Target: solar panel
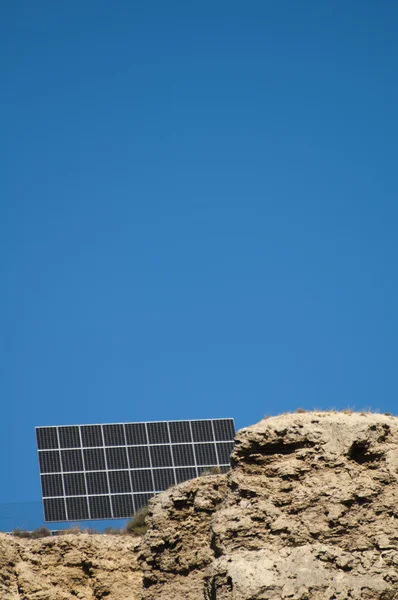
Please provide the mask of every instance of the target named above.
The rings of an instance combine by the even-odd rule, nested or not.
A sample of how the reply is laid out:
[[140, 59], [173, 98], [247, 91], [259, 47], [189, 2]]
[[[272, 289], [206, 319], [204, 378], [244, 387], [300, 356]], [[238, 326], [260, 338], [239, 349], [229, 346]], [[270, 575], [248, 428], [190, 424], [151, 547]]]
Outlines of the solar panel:
[[211, 467], [219, 467], [221, 472], [228, 472], [230, 465], [230, 456], [234, 443], [235, 430], [233, 419], [202, 420], [93, 425], [41, 427], [36, 428], [37, 444], [45, 521], [52, 522], [97, 519], [128, 518], [145, 505], [152, 496], [176, 484], [196, 477]]

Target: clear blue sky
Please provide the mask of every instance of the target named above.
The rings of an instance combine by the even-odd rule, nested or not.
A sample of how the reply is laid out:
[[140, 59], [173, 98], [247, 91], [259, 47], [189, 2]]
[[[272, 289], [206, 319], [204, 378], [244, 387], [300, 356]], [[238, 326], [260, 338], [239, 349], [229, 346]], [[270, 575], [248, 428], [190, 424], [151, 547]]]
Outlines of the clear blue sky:
[[207, 1], [72, 0], [65, 2], [19, 0], [3, 3], [0, 25], [1, 104], [0, 121], [0, 285], [1, 503], [41, 499], [33, 427], [43, 425], [234, 416], [238, 429], [268, 415], [297, 408], [361, 407], [397, 412], [398, 296], [397, 274], [398, 4], [392, 1]]

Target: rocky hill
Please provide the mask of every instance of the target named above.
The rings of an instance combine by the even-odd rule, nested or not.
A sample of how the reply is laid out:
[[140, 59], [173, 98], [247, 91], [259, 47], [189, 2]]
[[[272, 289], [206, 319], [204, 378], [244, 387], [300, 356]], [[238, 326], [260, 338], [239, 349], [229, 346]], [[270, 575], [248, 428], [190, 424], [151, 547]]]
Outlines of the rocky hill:
[[102, 600], [222, 600], [398, 600], [398, 419], [388, 415], [310, 412], [290, 414], [266, 419], [238, 433], [230, 474], [203, 477], [168, 490], [150, 503], [149, 531], [141, 540], [133, 537], [72, 535], [33, 541], [0, 536], [0, 600]]

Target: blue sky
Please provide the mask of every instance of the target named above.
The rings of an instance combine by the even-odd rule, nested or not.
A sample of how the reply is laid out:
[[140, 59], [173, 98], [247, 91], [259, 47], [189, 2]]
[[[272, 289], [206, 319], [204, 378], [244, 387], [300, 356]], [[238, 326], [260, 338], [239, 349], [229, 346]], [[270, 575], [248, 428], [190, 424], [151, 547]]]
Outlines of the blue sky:
[[397, 142], [398, 136], [397, 29], [398, 5], [393, 1], [319, 2], [314, 0], [165, 2], [20, 0], [2, 5], [0, 23], [1, 112], [0, 173], [0, 387], [2, 413], [0, 502], [27, 502], [41, 499], [33, 427], [43, 425], [234, 416], [237, 428], [259, 421], [265, 415], [301, 408], [369, 408], [396, 413], [397, 389]]

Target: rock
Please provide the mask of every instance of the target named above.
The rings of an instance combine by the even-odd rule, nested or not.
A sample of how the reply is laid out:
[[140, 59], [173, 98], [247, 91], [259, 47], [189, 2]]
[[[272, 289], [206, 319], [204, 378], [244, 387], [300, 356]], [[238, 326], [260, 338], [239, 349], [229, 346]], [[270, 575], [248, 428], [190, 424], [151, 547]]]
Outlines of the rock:
[[227, 496], [212, 519], [212, 546], [216, 556], [205, 575], [205, 598], [209, 600], [240, 600], [289, 598], [293, 600], [316, 599], [398, 599], [397, 571], [385, 569], [386, 551], [398, 550], [398, 491], [397, 478], [398, 456], [398, 419], [380, 415], [331, 413], [298, 413], [267, 419], [256, 425], [239, 432], [233, 458], [233, 469], [229, 475]]
[[36, 540], [19, 539], [0, 533], [0, 600], [100, 600], [104, 597], [108, 600], [137, 600], [141, 599], [142, 576], [136, 560], [139, 539], [127, 536], [115, 536], [76, 534], [64, 535]]
[[[150, 544], [139, 558], [144, 568], [143, 600], [201, 599], [210, 600], [332, 600], [358, 599], [387, 600], [398, 599], [398, 522], [398, 419], [384, 415], [331, 413], [291, 413], [267, 419], [256, 425], [240, 431], [232, 458], [233, 468], [227, 476], [218, 476], [211, 487], [211, 478], [186, 483], [153, 501], [150, 530], [144, 544]], [[196, 508], [194, 500], [200, 489], [202, 501]], [[199, 511], [203, 501], [209, 505], [205, 514]], [[195, 559], [199, 543], [203, 560]], [[179, 515], [178, 494], [183, 508]]]
[[367, 413], [301, 412], [266, 419], [238, 433], [230, 472], [226, 475], [209, 475], [184, 483], [161, 494], [150, 502], [147, 534], [141, 539], [116, 536], [71, 535], [32, 541], [0, 535], [0, 600], [158, 600], [398, 600], [398, 418]]
[[203, 597], [203, 584], [204, 570], [214, 558], [211, 542], [210, 522], [213, 514], [225, 497], [226, 489], [226, 477], [222, 475], [201, 476], [202, 477], [182, 484], [163, 493], [153, 500], [149, 506], [149, 530], [143, 541], [139, 558], [143, 572], [143, 600], [151, 600], [167, 598], [190, 600], [197, 600]]

